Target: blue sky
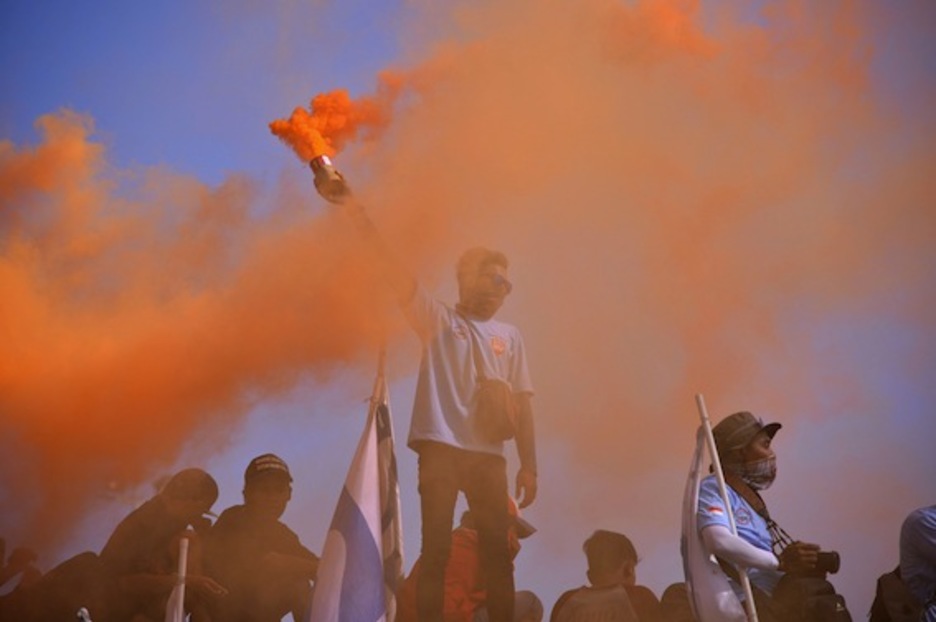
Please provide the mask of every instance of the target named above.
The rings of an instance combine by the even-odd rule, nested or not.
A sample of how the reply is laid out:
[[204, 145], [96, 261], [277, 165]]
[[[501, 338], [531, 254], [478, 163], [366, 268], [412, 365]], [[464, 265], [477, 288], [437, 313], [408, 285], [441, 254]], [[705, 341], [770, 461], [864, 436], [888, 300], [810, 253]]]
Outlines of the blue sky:
[[284, 3], [267, 7], [262, 3], [98, 3], [92, 5], [66, 2], [9, 2], [4, 8], [2, 52], [3, 136], [22, 144], [36, 138], [31, 126], [37, 115], [64, 107], [93, 115], [99, 133], [111, 148], [111, 159], [120, 166], [167, 164], [178, 171], [196, 173], [206, 183], [218, 183], [227, 173], [248, 171], [270, 174], [274, 157], [286, 155], [275, 141], [267, 140], [267, 128], [261, 121], [290, 113], [292, 106], [305, 105], [315, 92], [341, 87], [357, 93], [373, 88], [375, 73], [400, 52], [392, 24], [403, 9], [396, 2]]

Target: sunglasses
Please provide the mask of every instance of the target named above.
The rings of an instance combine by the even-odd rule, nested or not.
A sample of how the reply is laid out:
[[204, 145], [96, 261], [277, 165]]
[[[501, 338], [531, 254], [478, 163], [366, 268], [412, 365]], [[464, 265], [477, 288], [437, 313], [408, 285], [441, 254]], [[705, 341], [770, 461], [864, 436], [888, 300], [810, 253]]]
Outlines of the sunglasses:
[[502, 276], [497, 274], [490, 274], [488, 275], [483, 275], [491, 281], [494, 286], [501, 288], [508, 294], [512, 292], [513, 286], [509, 280]]

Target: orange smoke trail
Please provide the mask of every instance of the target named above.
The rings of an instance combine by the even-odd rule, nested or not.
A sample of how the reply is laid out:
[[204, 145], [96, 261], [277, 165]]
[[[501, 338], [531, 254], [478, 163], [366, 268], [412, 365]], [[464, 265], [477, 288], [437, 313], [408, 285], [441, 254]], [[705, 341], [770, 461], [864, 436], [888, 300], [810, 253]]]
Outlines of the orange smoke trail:
[[718, 47], [715, 42], [704, 34], [698, 26], [701, 10], [700, 2], [696, 0], [665, 1], [657, 0], [642, 0], [630, 9], [616, 5], [608, 9], [606, 35], [608, 39], [608, 50], [612, 56], [627, 60], [637, 59], [656, 62], [685, 55], [711, 58], [717, 53]]
[[389, 123], [392, 104], [401, 85], [397, 74], [386, 72], [380, 75], [380, 85], [377, 95], [352, 100], [347, 90], [341, 89], [313, 96], [308, 110], [296, 107], [288, 120], [278, 119], [269, 124], [271, 132], [292, 148], [300, 159], [307, 162], [321, 155], [334, 156], [347, 141], [355, 139], [360, 132], [374, 134]]
[[373, 311], [375, 296], [367, 269], [348, 252], [354, 239], [305, 213], [298, 198], [286, 196], [274, 215], [262, 220], [247, 214], [254, 192], [246, 180], [234, 177], [213, 190], [193, 180], [154, 169], [139, 179], [109, 168], [103, 147], [91, 140], [92, 123], [86, 118], [67, 112], [39, 119], [42, 142], [33, 149], [0, 142], [0, 324], [4, 340], [0, 362], [0, 489], [4, 504], [3, 533], [11, 542], [25, 542], [47, 551], [66, 540], [80, 515], [100, 502], [109, 488], [133, 487], [167, 468], [199, 431], [213, 430], [211, 444], [224, 446], [227, 427], [239, 421], [257, 400], [286, 391], [303, 375], [330, 373], [337, 362], [353, 362], [371, 351], [385, 328]]
[[[935, 221], [933, 84], [916, 89], [921, 115], [903, 117], [869, 93], [867, 40], [881, 24], [863, 3], [777, 2], [751, 20], [743, 2], [718, 2], [703, 16], [696, 1], [478, 2], [460, 4], [452, 26], [430, 59], [397, 83], [418, 88], [418, 104], [389, 116], [391, 98], [376, 94], [387, 124], [349, 123], [330, 133], [336, 149], [374, 129], [367, 162], [374, 175], [355, 189], [367, 202], [392, 248], [433, 288], [462, 248], [479, 243], [504, 248], [516, 288], [501, 315], [521, 326], [531, 355], [542, 482], [540, 498], [530, 511], [543, 536], [519, 556], [518, 575], [552, 585], [581, 583], [581, 541], [595, 527], [624, 530], [642, 551], [641, 573], [657, 590], [678, 577], [678, 507], [695, 424], [693, 393], [704, 392], [713, 418], [744, 407], [785, 424], [776, 443], [782, 474], [768, 501], [792, 534], [841, 549], [851, 561], [838, 578], [862, 594], [887, 564], [893, 516], [932, 487], [933, 457], [925, 442], [933, 437], [932, 396]], [[260, 398], [290, 384], [303, 369], [324, 370], [353, 356], [378, 331], [358, 288], [369, 273], [348, 259], [353, 243], [325, 222], [310, 222], [285, 198], [275, 222], [249, 221], [250, 185], [236, 178], [213, 190], [184, 179], [154, 179], [144, 190], [162, 193], [128, 207], [100, 179], [100, 150], [69, 122], [34, 151], [0, 148], [4, 232], [0, 282], [2, 325], [13, 337], [13, 356], [0, 361], [0, 439], [25, 439], [38, 457], [7, 453], [11, 467], [0, 471], [25, 517], [50, 533], [64, 521], [39, 511], [39, 497], [60, 513], [116, 470], [138, 480], [150, 465], [168, 460], [194, 428], [227, 421], [251, 405], [244, 390], [259, 387]], [[895, 400], [886, 385], [898, 374], [918, 405]], [[8, 210], [7, 198], [37, 195], [29, 209]], [[68, 436], [98, 453], [89, 465]], [[409, 403], [400, 395], [401, 426]]]

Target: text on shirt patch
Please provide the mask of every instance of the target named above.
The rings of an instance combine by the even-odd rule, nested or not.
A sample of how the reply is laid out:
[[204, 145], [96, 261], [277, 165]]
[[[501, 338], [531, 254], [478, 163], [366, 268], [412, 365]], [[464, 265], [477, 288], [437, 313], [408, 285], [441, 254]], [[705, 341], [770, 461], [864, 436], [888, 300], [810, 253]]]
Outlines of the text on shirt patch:
[[740, 525], [746, 525], [751, 523], [752, 519], [750, 512], [747, 508], [739, 507], [735, 513], [736, 523]]

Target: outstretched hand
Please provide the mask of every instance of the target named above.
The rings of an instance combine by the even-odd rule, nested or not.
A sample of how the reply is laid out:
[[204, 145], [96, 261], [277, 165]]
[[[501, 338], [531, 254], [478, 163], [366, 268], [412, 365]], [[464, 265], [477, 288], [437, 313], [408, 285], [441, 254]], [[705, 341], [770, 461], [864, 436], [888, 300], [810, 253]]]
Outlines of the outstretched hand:
[[518, 507], [522, 509], [527, 507], [533, 503], [537, 494], [537, 476], [534, 472], [521, 468], [518, 472], [516, 478], [516, 487], [515, 496], [518, 500]]

